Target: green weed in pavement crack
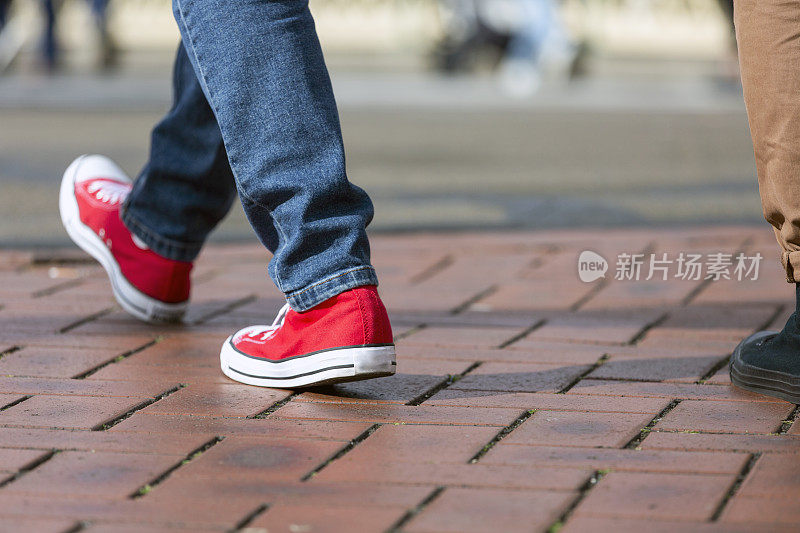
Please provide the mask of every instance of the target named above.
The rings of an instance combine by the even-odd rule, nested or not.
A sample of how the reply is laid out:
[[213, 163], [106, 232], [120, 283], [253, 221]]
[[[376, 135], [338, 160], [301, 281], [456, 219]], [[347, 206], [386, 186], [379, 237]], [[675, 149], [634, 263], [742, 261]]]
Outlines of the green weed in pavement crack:
[[782, 421], [778, 429], [777, 433], [780, 435], [787, 434], [797, 420], [800, 419], [800, 405], [796, 405], [793, 410], [786, 419]]

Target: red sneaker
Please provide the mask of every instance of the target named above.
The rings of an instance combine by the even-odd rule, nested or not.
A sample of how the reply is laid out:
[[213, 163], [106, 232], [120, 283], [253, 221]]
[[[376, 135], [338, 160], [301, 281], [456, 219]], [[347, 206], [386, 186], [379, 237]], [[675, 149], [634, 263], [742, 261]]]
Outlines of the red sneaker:
[[220, 354], [222, 372], [233, 380], [248, 384], [268, 387], [287, 388], [360, 380], [395, 374], [395, 351], [389, 318], [374, 286], [363, 286], [344, 292], [303, 313], [295, 312], [286, 304], [271, 326], [253, 326], [240, 330], [226, 340]]
[[66, 170], [62, 180], [59, 205], [62, 221], [71, 239], [81, 248], [99, 261], [108, 274], [116, 301], [128, 312], [137, 318], [150, 322], [179, 321], [186, 309], [189, 296], [191, 263], [169, 260], [153, 252], [138, 238], [130, 233], [120, 219], [119, 208], [131, 189], [131, 181], [119, 167], [106, 157], [97, 155], [80, 156]]

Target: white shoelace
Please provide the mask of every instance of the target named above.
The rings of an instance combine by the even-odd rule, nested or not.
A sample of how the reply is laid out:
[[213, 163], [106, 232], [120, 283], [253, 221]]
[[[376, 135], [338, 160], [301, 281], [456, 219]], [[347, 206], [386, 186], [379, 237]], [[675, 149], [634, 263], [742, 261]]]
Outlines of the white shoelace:
[[247, 334], [251, 338], [255, 338], [260, 336], [260, 341], [264, 341], [271, 337], [284, 323], [286, 315], [291, 308], [288, 303], [281, 308], [271, 326], [266, 327], [264, 330], [258, 330]]
[[126, 198], [129, 192], [129, 187], [125, 185], [112, 181], [100, 180], [96, 180], [89, 184], [86, 190], [98, 200], [111, 205], [115, 205]]

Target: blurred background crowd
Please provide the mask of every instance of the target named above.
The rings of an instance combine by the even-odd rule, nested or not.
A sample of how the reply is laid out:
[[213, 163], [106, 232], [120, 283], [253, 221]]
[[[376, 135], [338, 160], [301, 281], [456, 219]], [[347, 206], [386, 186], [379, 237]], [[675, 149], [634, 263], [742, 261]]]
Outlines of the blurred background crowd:
[[[371, 191], [377, 207], [375, 231], [464, 228], [538, 228], [752, 222], [760, 220], [751, 149], [738, 80], [730, 0], [310, 0], [342, 113], [350, 178]], [[64, 166], [78, 153], [106, 152], [134, 176], [145, 161], [149, 129], [169, 105], [171, 60], [179, 39], [168, 0], [0, 0], [0, 245], [41, 245], [65, 243], [56, 208], [57, 184]], [[248, 226], [237, 210], [217, 233], [217, 239], [251, 239]]]

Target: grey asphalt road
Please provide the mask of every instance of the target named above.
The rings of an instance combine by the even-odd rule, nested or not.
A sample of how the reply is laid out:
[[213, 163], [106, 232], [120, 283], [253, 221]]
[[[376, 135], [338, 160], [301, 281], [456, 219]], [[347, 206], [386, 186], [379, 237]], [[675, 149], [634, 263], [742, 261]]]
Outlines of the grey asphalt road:
[[[533, 98], [517, 99], [503, 95], [491, 78], [445, 78], [423, 73], [361, 73], [333, 72], [341, 112], [351, 180], [370, 191], [377, 207], [373, 230], [518, 227], [535, 228], [598, 226], [656, 226], [703, 223], [757, 222], [761, 220], [749, 133], [739, 92], [704, 75], [635, 77], [595, 76], [568, 86], [547, 86]], [[134, 175], [146, 157], [149, 130], [169, 103], [167, 69], [162, 73], [105, 77], [64, 76], [52, 78], [21, 76], [0, 78], [0, 245], [26, 246], [67, 243], [57, 212], [57, 191], [61, 173], [75, 155], [92, 151], [110, 155]], [[235, 208], [213, 237], [225, 240], [253, 239], [240, 210]]]

